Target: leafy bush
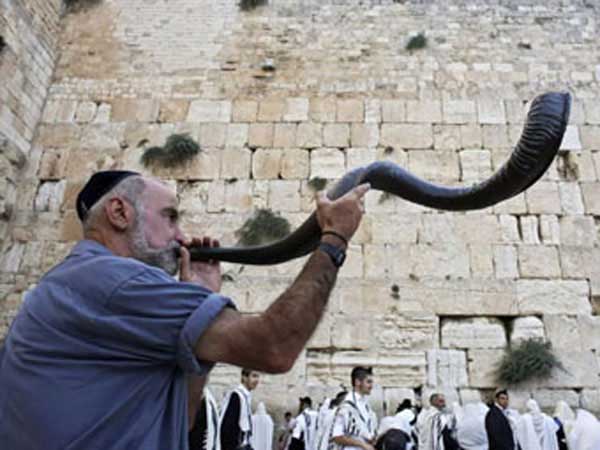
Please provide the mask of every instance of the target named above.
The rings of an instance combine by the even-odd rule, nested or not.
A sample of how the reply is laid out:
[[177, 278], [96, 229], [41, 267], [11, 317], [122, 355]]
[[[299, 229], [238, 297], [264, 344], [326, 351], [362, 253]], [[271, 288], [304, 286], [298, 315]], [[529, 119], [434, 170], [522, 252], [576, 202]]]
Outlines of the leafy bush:
[[290, 224], [286, 219], [275, 214], [269, 209], [259, 209], [255, 214], [244, 223], [240, 229], [236, 231], [236, 235], [239, 239], [239, 244], [243, 246], [249, 246], [265, 244], [286, 237], [290, 232]]
[[426, 47], [427, 45], [427, 39], [424, 33], [419, 33], [419, 34], [410, 38], [406, 46], [406, 50], [411, 51], [422, 49]]
[[171, 168], [183, 165], [195, 157], [201, 151], [199, 146], [188, 134], [173, 134], [168, 137], [164, 146], [162, 147], [157, 146], [151, 147], [145, 150], [141, 158], [141, 162], [145, 167], [154, 166], [159, 166], [167, 168]]
[[327, 180], [323, 178], [319, 177], [314, 177], [309, 180], [307, 184], [309, 188], [316, 192], [319, 191], [323, 190], [326, 186], [327, 184]]
[[245, 11], [247, 11], [251, 10], [268, 3], [268, 0], [240, 0], [240, 8]]
[[96, 5], [102, 2], [102, 0], [64, 0], [66, 7], [68, 12], [75, 12], [85, 8], [88, 8]]
[[514, 348], [507, 349], [496, 370], [496, 378], [499, 383], [504, 384], [516, 384], [533, 379], [541, 379], [548, 378], [554, 368], [563, 369], [563, 366], [554, 354], [550, 342], [544, 342], [539, 339], [531, 338], [523, 341]]

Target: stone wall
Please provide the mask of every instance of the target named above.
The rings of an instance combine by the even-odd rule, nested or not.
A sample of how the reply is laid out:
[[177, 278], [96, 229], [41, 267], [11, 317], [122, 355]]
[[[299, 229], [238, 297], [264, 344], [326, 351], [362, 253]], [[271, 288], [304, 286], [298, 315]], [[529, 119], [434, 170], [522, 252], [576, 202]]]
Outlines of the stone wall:
[[[60, 39], [61, 54], [34, 146], [40, 157], [30, 180], [22, 184], [18, 208], [6, 241], [0, 269], [5, 283], [2, 306], [4, 334], [26, 289], [67, 252], [80, 235], [72, 199], [93, 170], [121, 167], [146, 171], [138, 160], [146, 147], [161, 144], [173, 132], [188, 132], [204, 149], [195, 161], [183, 169], [154, 171], [178, 190], [186, 231], [217, 236], [226, 244], [236, 243], [235, 232], [256, 208], [269, 207], [297, 226], [314, 208], [309, 180], [320, 177], [332, 182], [349, 169], [380, 159], [391, 159], [422, 178], [449, 185], [471, 184], [485, 178], [503, 163], [520, 134], [528, 104], [536, 94], [555, 89], [570, 90], [575, 100], [561, 155], [542, 180], [524, 194], [490, 209], [446, 214], [374, 192], [368, 194], [365, 219], [353, 242], [323, 322], [290, 374], [266, 377], [256, 396], [276, 412], [295, 407], [298, 396], [308, 393], [319, 399], [349, 385], [349, 371], [354, 364], [374, 365], [377, 387], [373, 395], [377, 410], [392, 410], [400, 399], [442, 390], [453, 400], [471, 401], [494, 388], [492, 369], [506, 345], [532, 335], [550, 340], [567, 369], [544, 382], [513, 388], [517, 407], [532, 393], [547, 408], [560, 398], [600, 412], [600, 321], [597, 316], [600, 294], [599, 244], [597, 234], [600, 206], [599, 7], [593, 2], [549, 0], [545, 3], [516, 1], [361, 1], [272, 0], [269, 6], [243, 14], [233, 1], [163, 0], [103, 1], [97, 6], [64, 17]], [[225, 290], [247, 314], [262, 311], [294, 279], [302, 260], [267, 268], [225, 264]], [[239, 376], [238, 368], [217, 366], [211, 380], [218, 394]], [[404, 48], [410, 38], [421, 31], [427, 36], [428, 47], [410, 53]]]
[[[17, 203], [17, 186], [22, 179], [28, 161], [31, 157], [30, 150], [35, 131], [40, 119], [50, 83], [56, 57], [60, 14], [63, 3], [59, 0], [4, 0], [0, 5], [0, 108], [0, 236], [7, 237], [10, 220]], [[0, 273], [0, 296], [4, 298], [11, 289], [11, 277], [5, 278], [6, 272]], [[31, 161], [31, 165], [37, 165], [36, 161]]]

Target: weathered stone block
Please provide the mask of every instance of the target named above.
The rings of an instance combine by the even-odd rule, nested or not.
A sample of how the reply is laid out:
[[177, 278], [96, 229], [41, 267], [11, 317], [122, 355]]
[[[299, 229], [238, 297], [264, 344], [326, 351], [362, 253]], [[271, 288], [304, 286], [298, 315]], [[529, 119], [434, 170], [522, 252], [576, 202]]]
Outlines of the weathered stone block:
[[469, 349], [467, 356], [468, 364], [469, 386], [477, 388], [495, 388], [497, 385], [495, 371], [503, 355], [503, 350], [497, 349]]
[[516, 284], [518, 305], [520, 314], [591, 314], [591, 306], [588, 300], [589, 290], [589, 286], [587, 281], [569, 280], [517, 280]]
[[185, 120], [188, 114], [190, 104], [188, 100], [180, 99], [166, 99], [160, 101], [160, 105], [158, 118], [159, 122], [165, 123], [182, 122]]
[[525, 193], [525, 196], [527, 203], [529, 213], [534, 214], [561, 214], [561, 209], [560, 198], [558, 188], [558, 184], [554, 182], [541, 181], [531, 186]]
[[377, 124], [367, 124], [353, 123], [351, 126], [351, 145], [354, 147], [364, 147], [371, 148], [376, 147], [379, 143], [379, 128]]
[[360, 99], [337, 99], [337, 113], [336, 117], [338, 122], [364, 122], [364, 102]]
[[[333, 319], [333, 323], [331, 335], [331, 342], [334, 347], [358, 349], [364, 350], [369, 348], [372, 331], [370, 322], [364, 320], [364, 317], [360, 316], [339, 316]], [[358, 322], [361, 326], [356, 326]]]
[[500, 229], [500, 238], [502, 242], [511, 243], [519, 242], [520, 240], [519, 227], [517, 217], [512, 215], [504, 214], [500, 214], [498, 218]]
[[280, 173], [282, 155], [282, 151], [277, 149], [257, 149], [252, 156], [252, 173], [254, 179], [277, 179]]
[[418, 215], [414, 214], [388, 216], [388, 214], [371, 214], [371, 227], [374, 244], [412, 243], [415, 243], [417, 238], [417, 231], [420, 223]]
[[269, 99], [260, 102], [258, 109], [258, 116], [257, 120], [260, 122], [278, 122], [282, 120], [284, 113], [286, 109], [286, 102], [282, 99]]
[[258, 147], [272, 147], [273, 145], [274, 131], [273, 124], [269, 123], [263, 124], [257, 123], [253, 123], [249, 125], [248, 138], [248, 145], [253, 148]]
[[442, 103], [443, 113], [443, 119], [445, 123], [454, 124], [463, 124], [476, 122], [476, 111], [475, 102], [468, 100], [447, 100]]
[[325, 146], [330, 147], [349, 147], [350, 138], [350, 128], [348, 124], [332, 123], [334, 124], [325, 124], [323, 128], [323, 142]]
[[459, 125], [460, 133], [460, 148], [467, 149], [476, 149], [481, 148], [483, 144], [483, 140], [481, 126], [474, 124], [469, 124], [465, 125]]
[[96, 114], [97, 108], [97, 103], [90, 101], [83, 101], [78, 103], [77, 108], [75, 114], [75, 122], [80, 123], [88, 123], [93, 121]]
[[[600, 126], [594, 125], [584, 125], [579, 127], [581, 141], [583, 148], [587, 150], [596, 150], [600, 149]], [[598, 174], [598, 166], [596, 163], [596, 171]]]
[[527, 245], [523, 246], [519, 246], [518, 249], [520, 273], [523, 278], [559, 278], [561, 274], [557, 248], [548, 246], [536, 246]]
[[322, 146], [322, 129], [320, 124], [314, 123], [300, 123], [297, 128], [296, 143], [298, 147], [303, 148], [316, 148]]
[[569, 246], [592, 247], [597, 239], [593, 217], [589, 216], [564, 216], [560, 218], [561, 244]]
[[405, 122], [406, 118], [406, 111], [405, 102], [401, 100], [382, 100], [381, 104], [382, 112], [382, 118], [383, 122]]
[[280, 148], [291, 148], [295, 147], [296, 143], [296, 134], [297, 124], [277, 123], [274, 127], [274, 133], [273, 146]]
[[490, 149], [494, 149], [511, 148], [513, 144], [509, 141], [508, 130], [505, 125], [482, 125], [483, 147]]
[[472, 212], [465, 215], [456, 215], [455, 220], [457, 233], [461, 242], [470, 243], [487, 244], [492, 243], [501, 242], [500, 227], [496, 216], [478, 212]]
[[504, 348], [507, 342], [505, 330], [503, 324], [498, 319], [478, 318], [471, 319], [448, 319], [443, 322], [441, 328], [441, 346], [447, 348], [461, 348], [465, 349], [476, 348]]
[[542, 241], [545, 245], [560, 245], [560, 227], [558, 217], [554, 215], [540, 215], [540, 233]]
[[465, 245], [447, 243], [449, 244], [425, 245], [416, 245], [411, 248], [411, 259], [414, 264], [414, 274], [419, 277], [448, 278], [468, 278], [470, 273], [469, 256]]
[[232, 120], [235, 122], [255, 122], [257, 118], [258, 108], [258, 102], [251, 100], [237, 100], [233, 102], [232, 111]]
[[511, 345], [517, 344], [521, 341], [534, 338], [544, 340], [545, 336], [544, 323], [538, 317], [532, 316], [526, 317], [518, 317], [513, 322], [510, 338]]
[[326, 178], [337, 178], [341, 176], [345, 173], [345, 155], [340, 149], [322, 148], [311, 151], [310, 168], [311, 166], [310, 173], [311, 178], [317, 177]]
[[533, 398], [537, 401], [541, 409], [545, 411], [549, 414], [553, 414], [559, 401], [564, 401], [572, 408], [576, 409], [580, 406], [579, 401], [579, 395], [575, 390], [561, 389], [535, 389], [532, 393]]
[[309, 115], [311, 120], [315, 122], [334, 122], [336, 119], [336, 102], [335, 98], [311, 98], [310, 100]]
[[200, 122], [204, 123], [211, 122], [216, 122], [225, 123], [230, 121], [232, 116], [232, 105], [230, 101], [202, 100], [193, 100], [190, 105], [186, 121], [189, 122]]
[[592, 182], [588, 183], [581, 183], [580, 185], [583, 197], [583, 201], [585, 206], [585, 212], [588, 214], [600, 215], [600, 182]]
[[77, 107], [77, 102], [68, 100], [50, 100], [46, 105], [42, 117], [42, 122], [47, 123], [72, 123], [74, 120]]
[[489, 97], [479, 98], [477, 105], [479, 123], [486, 124], [506, 124], [506, 115], [503, 101], [495, 97], [493, 98]]
[[230, 149], [224, 149], [221, 153], [221, 171], [220, 178], [225, 179], [248, 179], [251, 171], [251, 153], [248, 149], [242, 148], [236, 149], [235, 147]]
[[500, 279], [515, 279], [519, 277], [518, 266], [517, 252], [514, 246], [508, 245], [499, 245], [494, 247], [494, 262], [496, 277]]
[[468, 386], [467, 365], [466, 352], [458, 350], [443, 350], [429, 350], [427, 353], [427, 363], [428, 361], [427, 371], [428, 385], [435, 387], [442, 387], [451, 388], [464, 387]]
[[584, 214], [584, 206], [580, 189], [578, 184], [573, 182], [559, 182], [559, 191], [562, 209], [565, 214]]
[[69, 150], [63, 149], [47, 149], [42, 154], [38, 170], [38, 176], [40, 180], [59, 180], [65, 177]]
[[459, 178], [459, 165], [457, 153], [453, 151], [441, 151], [426, 150], [422, 151], [412, 151], [408, 152], [408, 166], [410, 171], [416, 175], [423, 178], [428, 181], [438, 182], [446, 184], [457, 182]]
[[309, 102], [308, 98], [297, 97], [293, 98], [287, 98], [286, 100], [285, 111], [283, 117], [283, 121], [294, 122], [308, 121], [309, 109]]
[[226, 182], [224, 188], [224, 200], [225, 211], [230, 212], [244, 212], [252, 210], [252, 181], [245, 179], [247, 180], [238, 180], [230, 182]]
[[370, 124], [378, 124], [382, 121], [381, 106], [381, 100], [375, 98], [371, 99], [365, 99], [365, 123]]
[[224, 147], [226, 142], [228, 127], [226, 123], [200, 123], [198, 142], [201, 147]]
[[300, 182], [295, 180], [272, 180], [269, 185], [269, 207], [275, 211], [283, 211], [296, 212], [300, 210]]
[[577, 126], [573, 125], [567, 125], [567, 126], [560, 148], [562, 150], [581, 150], [582, 146], [581, 141], [579, 135], [579, 130]]
[[409, 122], [438, 123], [442, 122], [442, 113], [441, 102], [438, 100], [421, 100], [417, 101], [409, 100], [406, 103], [406, 121]]
[[62, 203], [64, 193], [66, 185], [65, 179], [57, 182], [52, 181], [42, 182], [39, 186], [34, 202], [34, 210], [39, 212], [50, 211], [58, 211]]
[[281, 168], [281, 176], [285, 179], [304, 179], [308, 177], [310, 168], [309, 163], [309, 152], [301, 149], [286, 149], [282, 151]]
[[491, 156], [489, 152], [485, 150], [465, 150], [460, 152], [461, 180], [467, 182], [478, 182], [486, 179], [492, 174], [491, 160]]
[[380, 144], [384, 146], [390, 146], [394, 148], [417, 149], [421, 149], [430, 148], [433, 144], [433, 136], [431, 126], [418, 124], [386, 124], [384, 123], [381, 128]]
[[232, 123], [227, 126], [225, 145], [228, 147], [241, 147], [245, 146], [248, 142], [248, 134], [249, 128], [248, 124], [240, 123]]
[[472, 276], [478, 278], [489, 278], [494, 276], [493, 253], [493, 246], [489, 244], [471, 244], [468, 246], [469, 252], [469, 257], [471, 273]]
[[542, 242], [539, 233], [539, 222], [537, 216], [520, 216], [519, 219], [520, 226], [522, 238], [523, 243], [528, 244], [534, 245], [538, 245]]
[[127, 99], [121, 98], [112, 101], [111, 118], [112, 122], [152, 122], [157, 121], [160, 105], [158, 100], [150, 99]]
[[434, 143], [434, 148], [438, 150], [457, 150], [460, 146], [460, 130], [459, 126], [455, 125], [434, 125], [433, 129]]

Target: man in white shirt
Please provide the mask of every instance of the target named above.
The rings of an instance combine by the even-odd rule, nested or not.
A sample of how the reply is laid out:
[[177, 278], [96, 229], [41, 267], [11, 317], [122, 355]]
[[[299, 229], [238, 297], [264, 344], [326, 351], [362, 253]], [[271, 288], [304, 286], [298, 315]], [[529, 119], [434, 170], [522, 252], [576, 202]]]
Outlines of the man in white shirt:
[[299, 415], [296, 417], [295, 426], [292, 433], [292, 441], [290, 446], [290, 450], [316, 450], [317, 420], [318, 416], [317, 412], [312, 409], [312, 401], [310, 397], [303, 397], [298, 400], [300, 400]]
[[374, 450], [377, 426], [377, 417], [368, 404], [367, 396], [370, 394], [373, 387], [373, 378], [372, 369], [366, 367], [358, 366], [353, 369], [351, 373], [351, 379], [353, 390], [349, 393], [339, 407], [335, 420], [332, 435], [332, 441], [344, 450]]
[[241, 373], [241, 384], [227, 394], [224, 401], [220, 420], [220, 441], [222, 450], [240, 450], [238, 449], [251, 450], [251, 445], [250, 440], [252, 433], [251, 392], [258, 386], [260, 375], [258, 372], [244, 368]]

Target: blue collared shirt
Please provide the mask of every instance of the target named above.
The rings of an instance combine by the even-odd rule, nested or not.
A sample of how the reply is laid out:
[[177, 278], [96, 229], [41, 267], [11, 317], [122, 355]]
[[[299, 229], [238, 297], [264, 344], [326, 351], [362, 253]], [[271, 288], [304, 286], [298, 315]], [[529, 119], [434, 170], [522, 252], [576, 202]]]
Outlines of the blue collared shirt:
[[97, 242], [85, 240], [78, 243], [66, 259], [47, 273], [26, 297], [0, 351], [0, 447], [12, 450], [100, 449], [187, 450], [187, 398], [186, 373], [202, 374], [209, 371], [213, 364], [197, 360], [194, 354], [195, 342], [224, 307], [234, 306], [229, 299], [197, 285], [176, 281], [161, 269], [149, 266], [131, 258], [118, 257]]

